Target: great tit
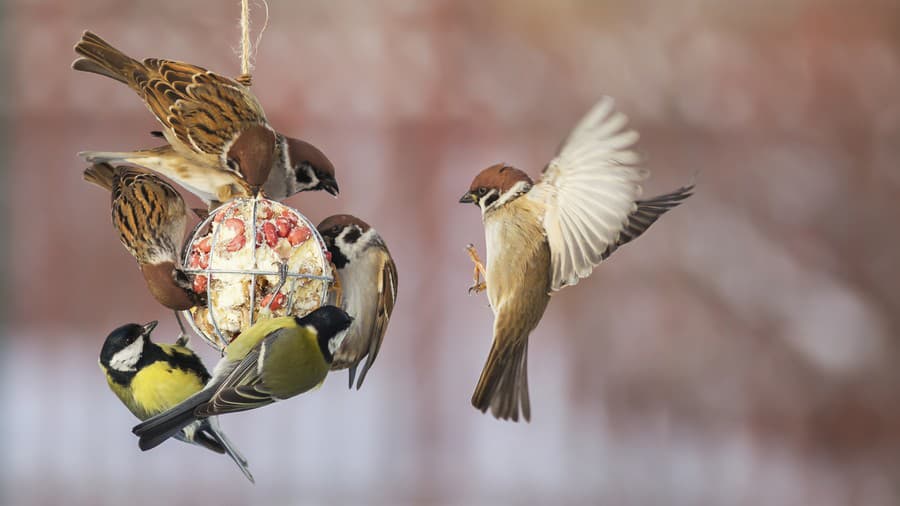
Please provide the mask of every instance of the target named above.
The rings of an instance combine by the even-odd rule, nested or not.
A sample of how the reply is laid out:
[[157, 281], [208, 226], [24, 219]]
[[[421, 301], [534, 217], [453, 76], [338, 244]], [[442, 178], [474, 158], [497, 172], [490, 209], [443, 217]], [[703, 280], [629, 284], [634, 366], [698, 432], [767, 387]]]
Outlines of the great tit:
[[[153, 343], [149, 338], [158, 321], [152, 321], [144, 325], [126, 324], [112, 331], [106, 339], [100, 353], [99, 363], [106, 376], [109, 387], [133, 414], [144, 421], [171, 408], [200, 391], [209, 380], [210, 375], [196, 354], [185, 346], [186, 342], [180, 340], [174, 345]], [[254, 482], [246, 459], [231, 443], [221, 430], [215, 416], [184, 425], [172, 434], [176, 439], [203, 447], [220, 454], [227, 453], [249, 480]]]
[[353, 320], [346, 312], [334, 306], [325, 305], [301, 318], [290, 316], [261, 320], [235, 338], [225, 349], [225, 355], [215, 367], [213, 377], [204, 389], [167, 411], [151, 418], [133, 428], [133, 433], [140, 437], [139, 446], [142, 450], [152, 449], [188, 425], [215, 415], [243, 411], [260, 407], [301, 394], [321, 384], [328, 373], [333, 357], [331, 351], [335, 339], [341, 338]]

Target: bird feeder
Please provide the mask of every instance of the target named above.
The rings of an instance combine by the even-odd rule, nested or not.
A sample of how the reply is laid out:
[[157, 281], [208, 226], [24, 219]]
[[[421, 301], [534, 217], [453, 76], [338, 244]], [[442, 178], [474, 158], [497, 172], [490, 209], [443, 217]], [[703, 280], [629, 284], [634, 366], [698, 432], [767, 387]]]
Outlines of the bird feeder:
[[192, 328], [212, 346], [221, 351], [237, 336], [260, 319], [290, 315], [301, 317], [322, 305], [334, 280], [330, 255], [323, 240], [311, 222], [297, 210], [278, 202], [259, 197], [235, 199], [219, 207], [196, 226], [182, 253], [183, 270], [193, 277], [193, 291], [206, 295], [205, 305], [200, 305], [183, 312]]

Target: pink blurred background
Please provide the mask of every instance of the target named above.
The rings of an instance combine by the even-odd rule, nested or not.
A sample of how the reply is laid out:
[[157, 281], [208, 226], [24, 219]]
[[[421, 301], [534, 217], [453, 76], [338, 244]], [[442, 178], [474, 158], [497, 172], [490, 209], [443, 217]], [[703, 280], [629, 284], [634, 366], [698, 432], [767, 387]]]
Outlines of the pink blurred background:
[[[129, 430], [135, 420], [108, 390], [95, 362], [104, 337], [115, 325], [161, 319], [157, 340], [175, 339], [175, 321], [147, 294], [138, 271], [109, 226], [108, 195], [82, 181], [78, 150], [153, 146], [156, 123], [129, 89], [106, 78], [71, 71], [72, 45], [89, 28], [135, 57], [157, 56], [194, 62], [228, 75], [238, 74], [238, 1], [13, 0], [1, 3], [6, 69], [0, 105], [8, 131], [4, 195], [7, 269], [4, 353], [4, 505], [105, 504], [325, 504], [891, 505], [900, 502], [900, 293], [898, 283], [900, 175], [900, 5], [892, 1], [735, 0], [557, 1], [269, 1], [271, 19], [256, 53], [253, 88], [277, 129], [319, 145], [337, 165], [341, 196], [301, 195], [288, 201], [316, 222], [335, 212], [353, 212], [373, 224], [388, 242], [399, 268], [399, 301], [381, 354], [362, 391], [347, 391], [345, 374], [334, 374], [319, 391], [265, 409], [223, 417], [222, 425], [250, 460], [258, 485], [248, 485], [228, 460], [175, 442], [142, 454]], [[589, 280], [556, 294], [541, 325], [532, 335], [529, 369], [534, 417], [531, 424], [501, 423], [474, 410], [468, 402], [490, 344], [491, 314], [485, 298], [466, 296], [472, 268], [462, 248], [471, 241], [484, 250], [478, 210], [455, 203], [479, 169], [503, 160], [536, 176], [570, 128], [601, 94], [612, 95], [642, 135], [639, 149], [653, 173], [644, 195], [656, 195], [686, 183], [699, 170], [697, 195], [609, 259]], [[211, 367], [217, 356], [197, 338], [192, 342]], [[260, 4], [252, 12], [256, 29], [263, 23]]]

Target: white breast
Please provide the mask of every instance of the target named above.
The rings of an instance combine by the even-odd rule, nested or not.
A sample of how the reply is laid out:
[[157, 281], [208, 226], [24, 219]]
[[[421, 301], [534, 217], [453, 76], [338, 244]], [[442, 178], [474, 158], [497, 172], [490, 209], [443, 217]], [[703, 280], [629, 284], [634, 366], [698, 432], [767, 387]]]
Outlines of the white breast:
[[375, 313], [379, 295], [379, 281], [378, 276], [381, 271], [381, 266], [376, 253], [372, 251], [371, 253], [363, 253], [346, 265], [339, 273], [341, 280], [343, 292], [343, 309], [355, 320], [344, 336], [335, 339], [334, 346], [338, 351], [335, 355], [335, 360], [339, 362], [346, 361], [355, 361], [368, 351], [369, 339], [369, 333], [374, 325]]

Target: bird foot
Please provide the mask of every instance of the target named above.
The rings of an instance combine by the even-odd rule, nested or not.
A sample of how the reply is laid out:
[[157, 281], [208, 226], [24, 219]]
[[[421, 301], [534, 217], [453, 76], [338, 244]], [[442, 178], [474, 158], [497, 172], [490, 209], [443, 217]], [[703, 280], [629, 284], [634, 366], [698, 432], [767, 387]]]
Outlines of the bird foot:
[[[486, 288], [486, 270], [483, 263], [480, 258], [473, 244], [467, 244], [466, 250], [470, 258], [474, 264], [474, 269], [473, 276], [474, 284], [468, 288], [468, 292], [470, 295], [474, 293], [479, 293], [485, 290]], [[484, 276], [485, 281], [481, 281]]]
[[480, 293], [486, 290], [486, 283], [482, 281], [468, 288], [468, 294], [471, 295]]
[[190, 338], [187, 334], [183, 333], [180, 333], [174, 344], [178, 346], [181, 346], [186, 347], [189, 343]]

